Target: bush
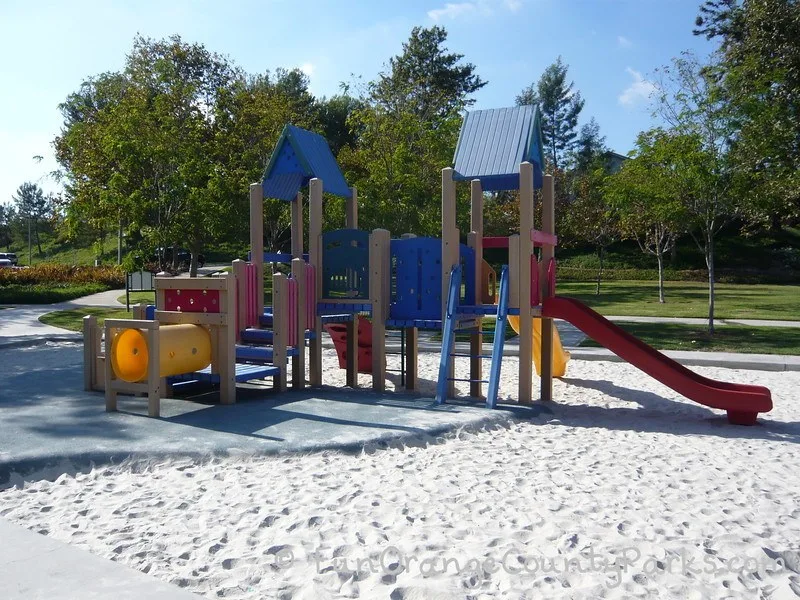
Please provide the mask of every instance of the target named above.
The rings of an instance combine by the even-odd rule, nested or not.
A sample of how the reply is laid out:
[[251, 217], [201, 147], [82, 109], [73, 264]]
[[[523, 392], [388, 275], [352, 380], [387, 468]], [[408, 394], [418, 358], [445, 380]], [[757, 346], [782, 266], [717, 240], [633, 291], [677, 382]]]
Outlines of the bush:
[[[800, 283], [800, 278], [796, 273], [716, 269], [716, 283], [747, 284], [795, 284]], [[658, 281], [658, 271], [654, 269], [604, 269], [601, 277], [601, 281], [620, 281], [625, 280]], [[566, 267], [559, 266], [557, 270], [557, 278], [562, 281], [574, 281], [579, 282], [596, 281], [597, 275], [597, 269]], [[708, 282], [708, 272], [702, 269], [690, 270], [675, 270], [665, 269], [664, 274], [664, 281], [671, 281]]]
[[0, 286], [13, 285], [24, 285], [28, 286], [46, 284], [99, 284], [108, 288], [115, 288], [124, 287], [125, 283], [124, 271], [116, 266], [74, 266], [50, 263], [45, 263], [26, 268], [0, 268]]
[[31, 285], [19, 284], [0, 285], [0, 304], [47, 304], [67, 301], [77, 298], [105, 291], [109, 286], [98, 283], [84, 283], [80, 284], [59, 283], [55, 284], [35, 284]]

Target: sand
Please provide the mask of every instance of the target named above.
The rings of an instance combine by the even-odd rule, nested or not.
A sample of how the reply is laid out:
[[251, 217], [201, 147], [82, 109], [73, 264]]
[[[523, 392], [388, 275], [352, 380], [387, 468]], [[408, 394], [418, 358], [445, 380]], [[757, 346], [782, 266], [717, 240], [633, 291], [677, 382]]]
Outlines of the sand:
[[[572, 361], [568, 378], [555, 384], [556, 402], [531, 420], [488, 431], [455, 434], [427, 447], [394, 448], [356, 456], [328, 452], [302, 456], [129, 463], [0, 491], [0, 516], [211, 598], [681, 598], [800, 598], [800, 405], [796, 400], [800, 374], [697, 368], [705, 376], [771, 387], [776, 407], [756, 428], [729, 426], [723, 413], [689, 402], [627, 364]], [[504, 363], [501, 397], [516, 397], [517, 360], [511, 356]], [[421, 355], [422, 390], [432, 393], [439, 356]], [[326, 383], [344, 382], [331, 351], [325, 351]]]

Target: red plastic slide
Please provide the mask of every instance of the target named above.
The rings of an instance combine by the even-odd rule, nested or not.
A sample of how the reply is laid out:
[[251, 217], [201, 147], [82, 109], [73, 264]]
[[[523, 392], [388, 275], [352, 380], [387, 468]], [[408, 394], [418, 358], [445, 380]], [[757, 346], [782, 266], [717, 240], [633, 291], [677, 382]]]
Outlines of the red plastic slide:
[[556, 296], [544, 299], [542, 316], [562, 319], [571, 323], [593, 339], [660, 382], [693, 401], [710, 407], [727, 411], [729, 422], [744, 425], [756, 424], [758, 413], [771, 411], [773, 405], [769, 389], [765, 387], [716, 381], [699, 375], [676, 362], [615, 325], [581, 302], [572, 298]]

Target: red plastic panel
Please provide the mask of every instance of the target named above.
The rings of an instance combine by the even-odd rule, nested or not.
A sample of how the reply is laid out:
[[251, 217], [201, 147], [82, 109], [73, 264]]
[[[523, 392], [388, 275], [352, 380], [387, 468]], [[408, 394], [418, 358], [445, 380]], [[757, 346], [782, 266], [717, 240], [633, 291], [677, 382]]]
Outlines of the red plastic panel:
[[164, 310], [194, 313], [220, 313], [220, 297], [219, 290], [179, 290], [167, 289], [165, 292], [165, 303]]

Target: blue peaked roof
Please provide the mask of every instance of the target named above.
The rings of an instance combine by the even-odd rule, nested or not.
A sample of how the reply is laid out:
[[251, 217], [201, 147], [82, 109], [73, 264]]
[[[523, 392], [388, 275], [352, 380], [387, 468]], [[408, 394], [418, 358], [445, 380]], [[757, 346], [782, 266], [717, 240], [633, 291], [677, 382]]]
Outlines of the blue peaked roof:
[[322, 179], [324, 192], [344, 197], [351, 197], [351, 191], [325, 139], [317, 134], [292, 125], [286, 124], [273, 152], [263, 177], [263, 187], [264, 197], [292, 201], [296, 198], [298, 191], [313, 178]]
[[466, 114], [461, 129], [454, 159], [454, 180], [480, 179], [483, 191], [519, 190], [519, 164], [526, 161], [534, 164], [534, 186], [541, 189], [543, 172], [543, 147], [540, 112], [536, 106], [520, 106], [518, 107], [473, 111]]

